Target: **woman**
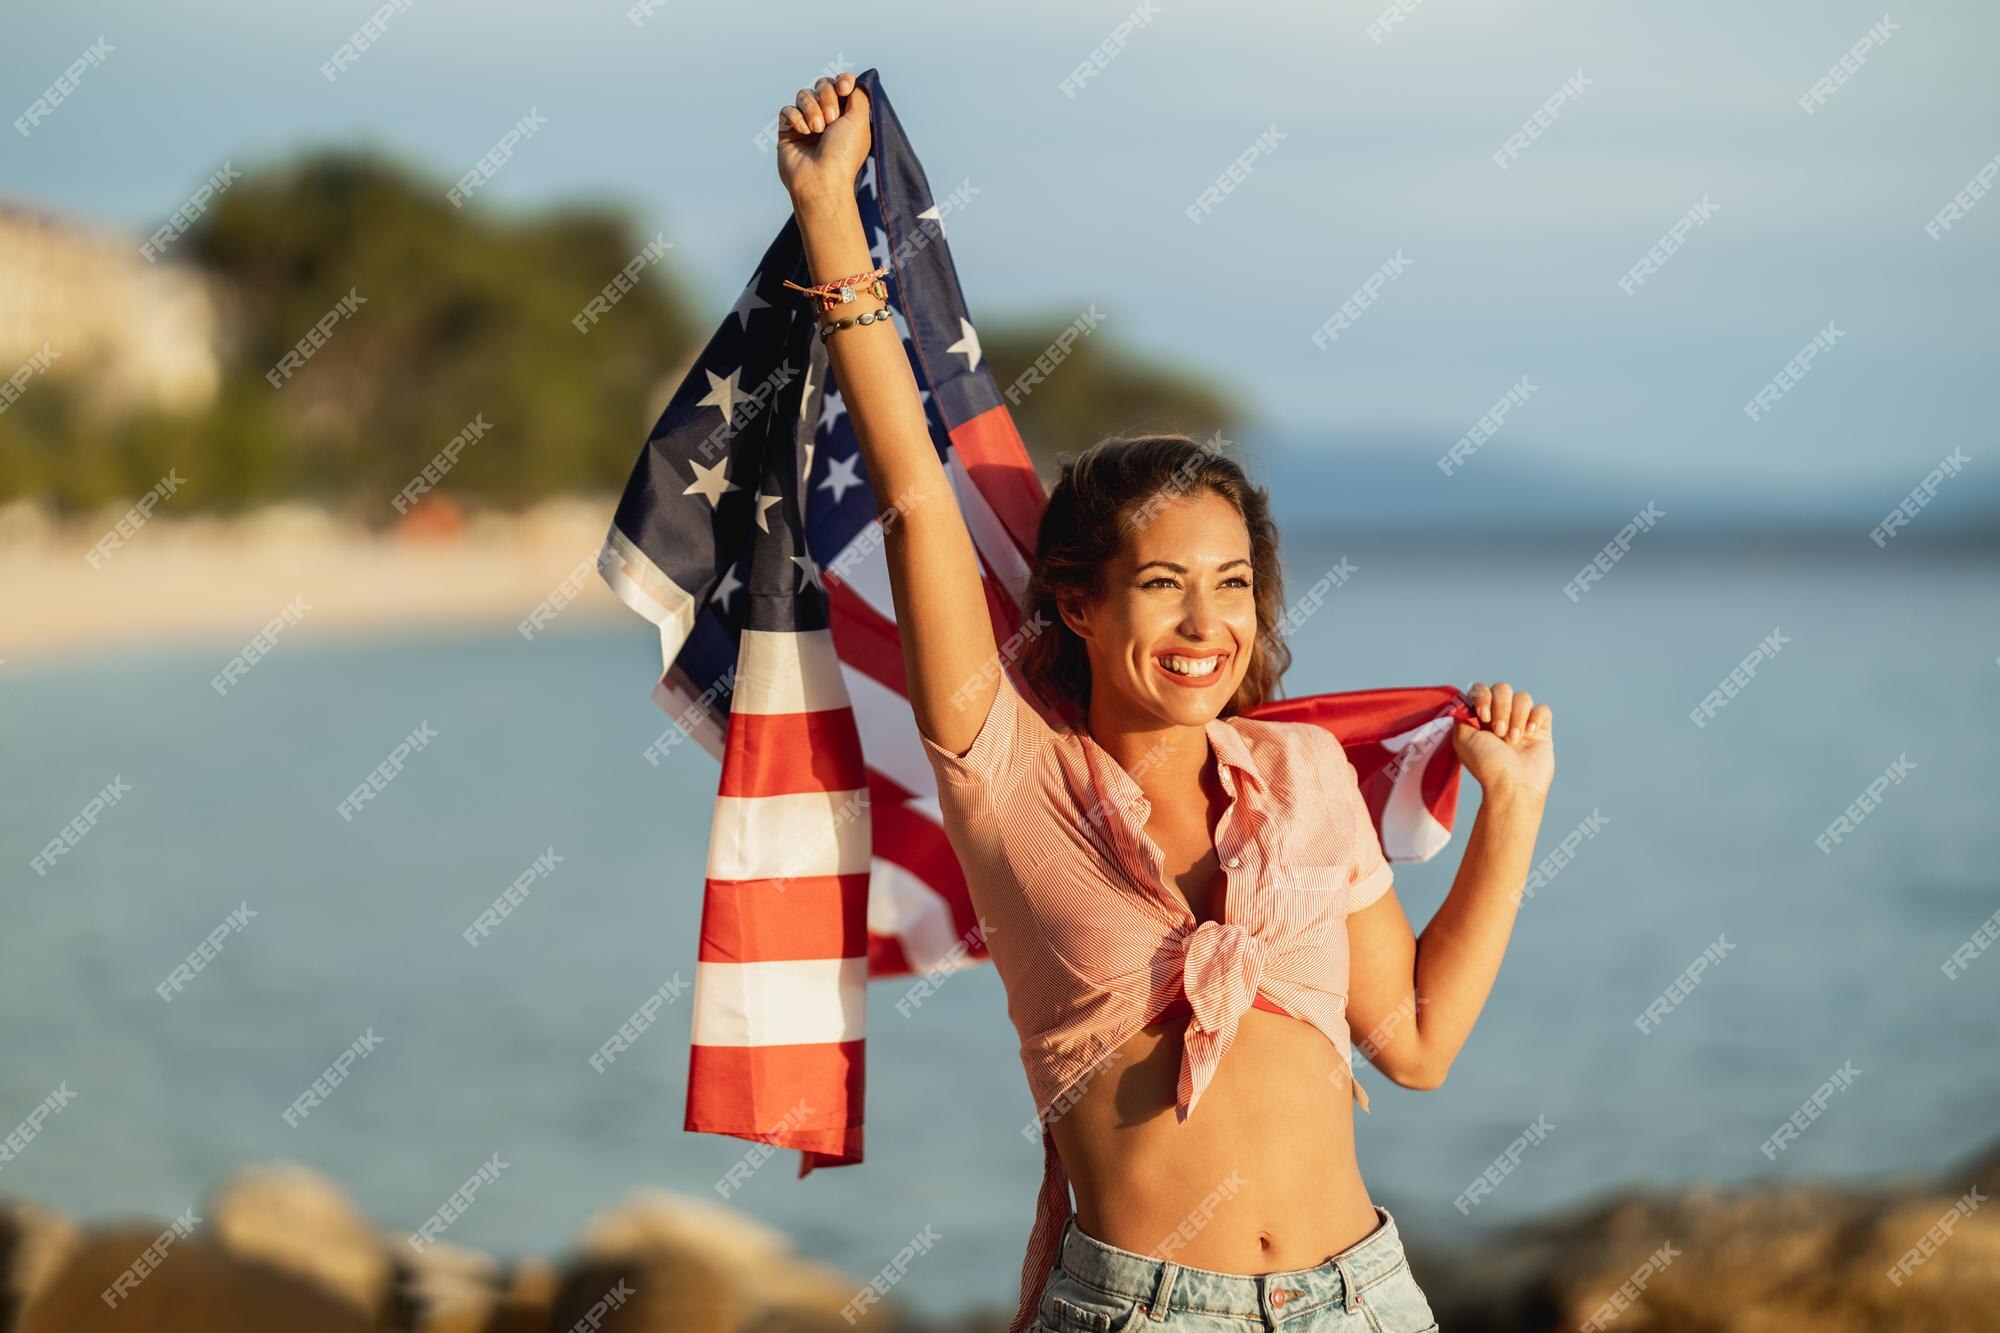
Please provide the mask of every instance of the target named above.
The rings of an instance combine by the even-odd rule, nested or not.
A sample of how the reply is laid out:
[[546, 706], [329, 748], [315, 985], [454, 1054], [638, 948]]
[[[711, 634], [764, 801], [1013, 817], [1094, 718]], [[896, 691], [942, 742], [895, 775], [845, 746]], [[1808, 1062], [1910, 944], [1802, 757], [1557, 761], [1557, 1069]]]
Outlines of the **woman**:
[[1065, 463], [1042, 520], [1030, 583], [1023, 675], [1051, 705], [1068, 704], [1081, 723], [1045, 721], [1002, 670], [973, 545], [929, 433], [905, 350], [891, 320], [861, 321], [883, 305], [853, 191], [871, 142], [867, 94], [845, 73], [819, 80], [780, 112], [779, 173], [792, 198], [827, 332], [827, 350], [878, 501], [901, 512], [886, 528], [886, 554], [915, 722], [938, 779], [940, 806], [1004, 986], [1043, 1124], [1046, 1176], [1013, 1333], [1032, 1325], [1078, 1333], [1171, 1329], [1423, 1330], [1436, 1325], [1387, 1210], [1372, 1202], [1354, 1156], [1350, 1033], [1363, 1033], [1370, 1062], [1403, 1087], [1436, 1088], [1470, 1033], [1500, 965], [1553, 773], [1550, 709], [1504, 683], [1468, 692], [1479, 722], [1455, 724], [1454, 748], [1484, 793], [1452, 890], [1418, 942], [1402, 912], [1351, 764], [1323, 728], [1234, 716], [1273, 694], [1287, 664], [1278, 555], [1266, 498], [1232, 463], [1184, 436], [1108, 441]]

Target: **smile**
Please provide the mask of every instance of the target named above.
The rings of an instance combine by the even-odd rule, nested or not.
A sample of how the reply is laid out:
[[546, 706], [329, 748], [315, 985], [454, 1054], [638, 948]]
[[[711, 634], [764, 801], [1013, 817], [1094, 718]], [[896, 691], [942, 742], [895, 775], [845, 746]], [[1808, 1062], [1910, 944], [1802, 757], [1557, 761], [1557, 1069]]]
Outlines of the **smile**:
[[1185, 686], [1204, 685], [1218, 678], [1228, 654], [1220, 651], [1209, 654], [1162, 653], [1152, 657], [1156, 667], [1176, 684]]

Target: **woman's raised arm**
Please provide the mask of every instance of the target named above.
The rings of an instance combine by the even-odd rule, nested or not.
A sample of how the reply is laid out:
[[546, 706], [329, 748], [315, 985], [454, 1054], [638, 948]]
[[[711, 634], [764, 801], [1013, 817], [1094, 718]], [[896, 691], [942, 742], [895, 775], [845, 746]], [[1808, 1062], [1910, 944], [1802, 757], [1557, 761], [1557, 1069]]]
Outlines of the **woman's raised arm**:
[[[826, 342], [833, 375], [860, 444], [867, 473], [884, 516], [885, 547], [910, 696], [918, 728], [925, 736], [957, 754], [971, 747], [994, 699], [996, 646], [975, 550], [948, 478], [932, 443], [915, 379], [894, 322], [887, 319], [834, 331]], [[780, 112], [779, 174], [792, 198], [814, 284], [827, 283], [875, 268], [854, 196], [854, 179], [870, 148], [869, 100], [850, 73], [820, 79]], [[824, 318], [848, 319], [887, 303], [857, 288], [855, 298]]]

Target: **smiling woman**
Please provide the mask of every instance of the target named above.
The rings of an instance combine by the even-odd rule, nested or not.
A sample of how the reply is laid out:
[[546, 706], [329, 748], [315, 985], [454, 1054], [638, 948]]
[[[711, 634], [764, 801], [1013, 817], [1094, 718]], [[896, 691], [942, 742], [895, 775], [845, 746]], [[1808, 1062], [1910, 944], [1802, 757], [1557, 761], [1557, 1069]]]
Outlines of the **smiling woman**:
[[[1200, 685], [1185, 704], [1213, 715], [1272, 698], [1291, 657], [1277, 626], [1283, 606], [1277, 536], [1264, 491], [1250, 485], [1233, 460], [1183, 434], [1109, 439], [1063, 463], [1038, 530], [1036, 557], [1026, 594], [1029, 613], [1068, 631], [1036, 636], [1022, 656], [1023, 675], [1046, 699], [1092, 707], [1090, 642], [1123, 642], [1140, 654], [1139, 675], [1181, 686]], [[1199, 643], [1175, 632], [1189, 592], [1212, 600], [1221, 636]], [[1143, 559], [1128, 549], [1128, 533], [1152, 537]]]
[[872, 142], [868, 91], [849, 74], [820, 79], [782, 110], [778, 165], [799, 222], [828, 354], [876, 494], [902, 514], [883, 537], [914, 722], [937, 779], [939, 810], [1005, 989], [1042, 1128], [1045, 1169], [1011, 1332], [1112, 1333], [1165, 1321], [1171, 1333], [1240, 1333], [1246, 1319], [1307, 1333], [1419, 1333], [1437, 1326], [1388, 1211], [1370, 1199], [1353, 1151], [1353, 1031], [1363, 1032], [1371, 1063], [1405, 1087], [1436, 1087], [1470, 1031], [1493, 983], [1527, 871], [1553, 766], [1550, 710], [1504, 684], [1470, 691], [1479, 724], [1457, 723], [1454, 749], [1486, 793], [1451, 894], [1417, 947], [1354, 769], [1332, 734], [1310, 723], [1241, 716], [1275, 695], [1287, 665], [1278, 546], [1266, 496], [1234, 461], [1182, 434], [1109, 439], [1066, 461], [1041, 517], [1023, 610], [1050, 630], [1030, 640], [1019, 689], [1004, 670], [975, 548], [927, 425], [909, 357], [889, 318], [852, 186]]

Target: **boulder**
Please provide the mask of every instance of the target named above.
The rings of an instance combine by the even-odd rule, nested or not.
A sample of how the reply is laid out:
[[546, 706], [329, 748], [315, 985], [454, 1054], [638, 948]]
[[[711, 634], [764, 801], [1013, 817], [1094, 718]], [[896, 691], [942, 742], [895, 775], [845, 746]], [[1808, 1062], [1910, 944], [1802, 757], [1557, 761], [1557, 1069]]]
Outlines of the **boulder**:
[[768, 1328], [847, 1330], [878, 1325], [877, 1311], [851, 1323], [840, 1313], [862, 1285], [854, 1277], [799, 1257], [784, 1234], [721, 1203], [692, 1195], [650, 1189], [637, 1191], [587, 1221], [578, 1243], [579, 1260], [569, 1266], [555, 1309], [554, 1328], [568, 1328], [602, 1303], [618, 1305], [606, 1311], [603, 1329], [719, 1333]]
[[231, 1177], [210, 1194], [204, 1214], [212, 1241], [230, 1254], [279, 1269], [316, 1285], [369, 1320], [379, 1317], [388, 1298], [393, 1263], [376, 1232], [337, 1183], [312, 1169], [287, 1162], [250, 1167]]
[[311, 1330], [315, 1333], [368, 1333], [375, 1325], [355, 1312], [351, 1302], [329, 1293], [321, 1284], [267, 1264], [243, 1260], [193, 1235], [175, 1240], [154, 1265], [108, 1305], [105, 1296], [167, 1229], [129, 1223], [93, 1229], [21, 1309], [13, 1333], [270, 1333], [274, 1330]]
[[42, 1288], [80, 1244], [83, 1230], [68, 1217], [24, 1200], [0, 1199], [0, 1329], [11, 1328], [14, 1317], [27, 1300]]
[[1886, 1329], [1973, 1333], [2000, 1328], [2000, 1208], [1988, 1208], [1964, 1174], [1928, 1188], [1797, 1185], [1622, 1193], [1587, 1206], [1507, 1229], [1471, 1250], [1451, 1254], [1410, 1243], [1412, 1266], [1444, 1328], [1519, 1333], [1602, 1327], [1621, 1333], [1776, 1333], [1780, 1330], [1850, 1333]]

